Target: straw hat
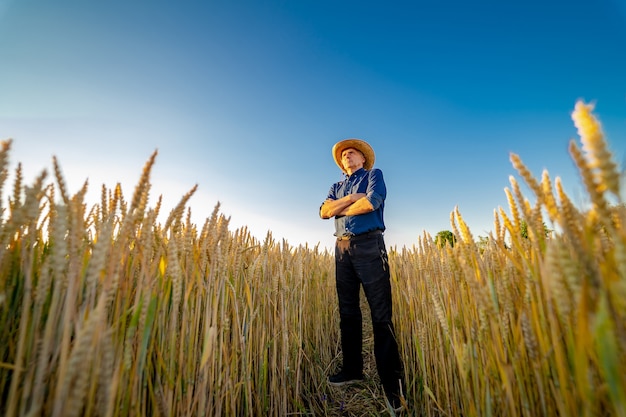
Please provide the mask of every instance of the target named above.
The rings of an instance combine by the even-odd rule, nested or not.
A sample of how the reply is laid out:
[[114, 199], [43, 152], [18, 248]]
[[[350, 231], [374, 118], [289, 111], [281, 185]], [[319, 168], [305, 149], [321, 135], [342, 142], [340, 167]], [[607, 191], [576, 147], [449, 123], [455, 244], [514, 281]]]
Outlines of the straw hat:
[[365, 158], [365, 162], [363, 167], [365, 170], [369, 170], [373, 167], [375, 160], [375, 154], [373, 148], [366, 142], [362, 140], [354, 138], [346, 139], [339, 142], [334, 145], [332, 151], [335, 162], [343, 172], [346, 172], [341, 162], [341, 157], [342, 153], [345, 149], [352, 148], [357, 150], [362, 153]]

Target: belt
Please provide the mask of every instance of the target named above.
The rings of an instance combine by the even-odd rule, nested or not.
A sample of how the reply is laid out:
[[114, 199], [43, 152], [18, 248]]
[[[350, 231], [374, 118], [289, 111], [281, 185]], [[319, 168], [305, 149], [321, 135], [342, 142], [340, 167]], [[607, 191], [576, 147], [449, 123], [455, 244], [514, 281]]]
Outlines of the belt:
[[379, 235], [380, 235], [384, 232], [381, 230], [373, 230], [375, 231], [366, 232], [361, 234], [355, 235], [347, 235], [341, 236], [337, 238], [338, 241], [353, 240], [357, 240], [363, 238]]

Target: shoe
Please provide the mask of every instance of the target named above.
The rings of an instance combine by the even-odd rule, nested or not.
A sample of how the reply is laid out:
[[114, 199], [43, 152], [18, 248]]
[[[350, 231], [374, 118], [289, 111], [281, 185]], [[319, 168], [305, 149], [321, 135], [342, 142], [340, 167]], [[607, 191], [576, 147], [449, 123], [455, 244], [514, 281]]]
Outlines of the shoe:
[[335, 386], [341, 386], [356, 383], [363, 381], [363, 374], [350, 374], [346, 373], [342, 370], [328, 378], [328, 384]]

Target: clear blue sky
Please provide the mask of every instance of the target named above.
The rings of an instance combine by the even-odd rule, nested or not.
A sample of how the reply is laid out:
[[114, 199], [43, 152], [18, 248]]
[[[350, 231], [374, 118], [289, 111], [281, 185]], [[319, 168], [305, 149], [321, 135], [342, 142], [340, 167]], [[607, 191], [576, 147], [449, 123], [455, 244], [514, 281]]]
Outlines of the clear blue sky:
[[508, 211], [504, 190], [514, 172], [508, 154], [515, 151], [538, 178], [545, 167], [553, 177], [560, 176], [574, 201], [584, 203], [581, 183], [567, 152], [568, 140], [577, 136], [570, 115], [578, 98], [594, 102], [617, 161], [623, 167], [626, 156], [626, 0], [356, 1], [125, 0], [89, 1], [0, 0], [0, 139], [13, 138], [12, 167], [22, 161], [28, 185], [43, 168], [51, 172], [51, 157], [57, 155], [72, 194], [89, 178], [91, 201], [98, 202], [102, 183], [111, 188], [119, 181], [129, 199], [145, 162], [156, 148], [160, 152], [152, 176], [153, 200], [162, 193], [167, 212], [197, 183], [200, 188], [190, 202], [195, 223], [202, 224], [220, 200], [222, 213], [231, 216], [231, 230], [246, 224], [260, 240], [270, 229], [275, 237], [296, 245], [306, 242], [332, 246], [333, 223], [318, 218], [318, 209], [332, 183], [342, 178], [330, 154], [334, 142], [351, 136], [365, 139], [376, 149], [376, 166], [383, 170], [388, 189], [386, 216], [388, 246], [412, 246], [425, 231], [433, 235], [450, 227], [449, 214], [457, 205], [475, 236], [487, 234], [493, 228], [493, 210], [502, 205]]

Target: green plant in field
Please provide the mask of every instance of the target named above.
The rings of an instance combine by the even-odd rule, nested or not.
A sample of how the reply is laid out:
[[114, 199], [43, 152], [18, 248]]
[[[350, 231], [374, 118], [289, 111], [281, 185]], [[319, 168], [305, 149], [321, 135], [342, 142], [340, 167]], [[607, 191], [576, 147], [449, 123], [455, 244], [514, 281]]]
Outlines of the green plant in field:
[[[528, 224], [526, 221], [522, 220], [520, 224], [520, 232], [522, 237], [526, 239], [530, 238], [528, 230]], [[542, 222], [543, 226], [543, 237], [548, 238], [553, 231], [553, 230], [549, 229], [545, 223], [546, 222]]]
[[456, 237], [455, 236], [451, 231], [447, 230], [443, 230], [439, 232], [438, 232], [435, 238], [435, 244], [440, 247], [442, 248], [447, 244], [451, 245], [449, 246], [453, 248], [456, 241]]

